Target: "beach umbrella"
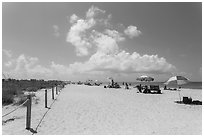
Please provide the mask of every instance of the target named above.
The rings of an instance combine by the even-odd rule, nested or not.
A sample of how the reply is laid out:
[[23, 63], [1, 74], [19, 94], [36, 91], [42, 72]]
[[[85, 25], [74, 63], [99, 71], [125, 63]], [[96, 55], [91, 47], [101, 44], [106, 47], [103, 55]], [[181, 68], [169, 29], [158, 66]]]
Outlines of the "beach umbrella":
[[111, 77], [106, 78], [108, 79], [111, 85], [115, 84], [114, 83], [114, 79]]
[[111, 77], [107, 77], [107, 79], [112, 80], [114, 79]]
[[[176, 84], [177, 86], [185, 84], [189, 82], [190, 81], [186, 78], [182, 76], [174, 76], [170, 78], [168, 78], [170, 79], [163, 84], [167, 85], [172, 84]], [[179, 92], [179, 96], [181, 102], [180, 91], [180, 90], [178, 90]]]
[[111, 83], [113, 80], [113, 78], [111, 77], [107, 77], [107, 78]]
[[165, 85], [171, 84], [182, 85], [187, 83], [190, 81], [188, 79], [182, 76], [174, 76], [170, 78], [168, 78], [170, 79], [163, 84], [167, 84]]
[[149, 76], [143, 75], [139, 77], [135, 80], [142, 81], [146, 81], [151, 82], [149, 81], [154, 81], [154, 78], [153, 78]]

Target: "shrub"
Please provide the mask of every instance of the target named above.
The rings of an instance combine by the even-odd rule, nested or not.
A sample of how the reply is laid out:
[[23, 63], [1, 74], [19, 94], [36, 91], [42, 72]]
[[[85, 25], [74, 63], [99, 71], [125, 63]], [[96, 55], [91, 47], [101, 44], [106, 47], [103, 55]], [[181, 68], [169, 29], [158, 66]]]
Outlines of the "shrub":
[[[25, 102], [27, 98], [28, 97], [23, 94], [20, 95], [18, 95], [13, 98], [13, 102], [15, 105], [19, 105]], [[24, 105], [25, 105], [25, 104], [24, 103]]]
[[52, 80], [47, 81], [41, 80], [32, 79], [30, 80], [24, 80], [6, 79], [2, 79], [2, 104], [4, 105], [13, 103], [16, 104], [20, 104], [24, 102], [27, 98], [26, 95], [24, 95], [23, 91], [34, 92], [35, 92], [40, 89], [45, 88], [51, 88], [57, 85], [62, 84], [66, 84], [62, 81]]

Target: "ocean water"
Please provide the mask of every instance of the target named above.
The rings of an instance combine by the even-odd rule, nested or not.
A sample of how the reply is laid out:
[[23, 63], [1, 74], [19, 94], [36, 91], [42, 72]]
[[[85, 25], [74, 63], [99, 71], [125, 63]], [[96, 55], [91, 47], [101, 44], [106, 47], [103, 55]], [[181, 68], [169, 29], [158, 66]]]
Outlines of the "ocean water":
[[[182, 85], [179, 86], [179, 87], [183, 88], [192, 89], [202, 89], [202, 82], [189, 82], [189, 83]], [[140, 85], [138, 84], [145, 85], [159, 85], [161, 89], [162, 88], [164, 87], [164, 82], [126, 82], [132, 85], [130, 86]], [[177, 86], [175, 85], [168, 85], [167, 88], [176, 88]], [[123, 84], [123, 82], [118, 82], [118, 84], [122, 86]], [[104, 82], [103, 85], [107, 85], [108, 83], [109, 82]]]

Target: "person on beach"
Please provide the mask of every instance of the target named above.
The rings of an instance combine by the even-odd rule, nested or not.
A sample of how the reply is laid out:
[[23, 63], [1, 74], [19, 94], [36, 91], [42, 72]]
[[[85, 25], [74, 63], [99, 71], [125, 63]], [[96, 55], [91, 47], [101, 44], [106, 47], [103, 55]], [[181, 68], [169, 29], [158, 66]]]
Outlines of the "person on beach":
[[125, 83], [125, 89], [129, 89], [128, 84], [129, 83]]
[[167, 90], [167, 86], [165, 84], [164, 89], [165, 90]]
[[139, 85], [137, 85], [137, 87], [140, 93], [142, 92], [142, 88], [141, 84]]

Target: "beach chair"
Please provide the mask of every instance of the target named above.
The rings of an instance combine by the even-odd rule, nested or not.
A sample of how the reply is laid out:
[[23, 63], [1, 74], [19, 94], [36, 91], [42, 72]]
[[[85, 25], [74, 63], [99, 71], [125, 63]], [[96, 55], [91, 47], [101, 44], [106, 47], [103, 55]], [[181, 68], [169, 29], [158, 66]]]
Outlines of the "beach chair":
[[143, 88], [143, 90], [144, 88], [143, 93], [148, 94], [146, 93], [151, 93], [151, 91], [146, 84]]
[[137, 85], [136, 87], [140, 93], [142, 92], [142, 88], [141, 85]]
[[161, 94], [161, 89], [160, 91], [159, 85], [150, 85], [150, 90], [152, 94], [152, 90], [153, 92], [154, 93]]
[[192, 98], [184, 97], [183, 98], [183, 103], [186, 104], [191, 104], [192, 102]]

